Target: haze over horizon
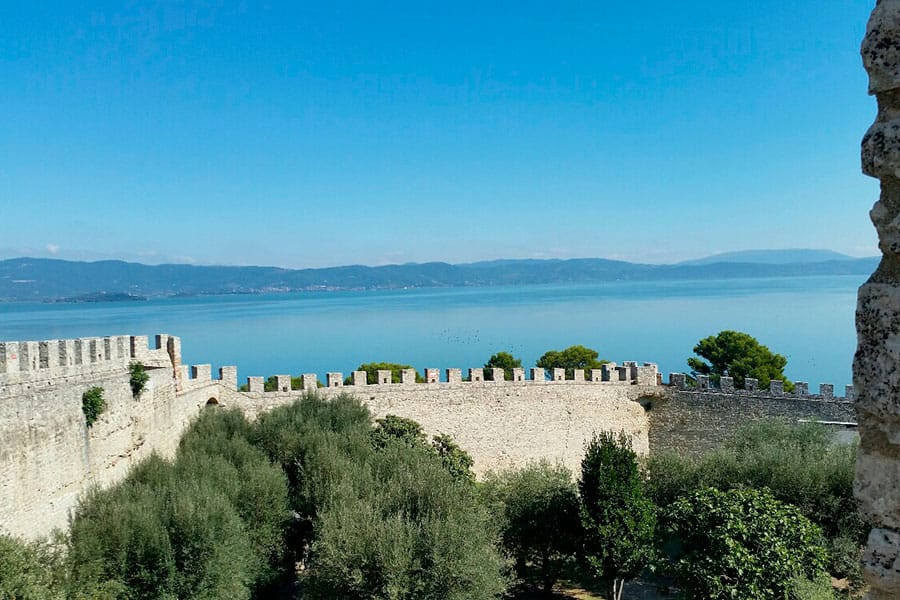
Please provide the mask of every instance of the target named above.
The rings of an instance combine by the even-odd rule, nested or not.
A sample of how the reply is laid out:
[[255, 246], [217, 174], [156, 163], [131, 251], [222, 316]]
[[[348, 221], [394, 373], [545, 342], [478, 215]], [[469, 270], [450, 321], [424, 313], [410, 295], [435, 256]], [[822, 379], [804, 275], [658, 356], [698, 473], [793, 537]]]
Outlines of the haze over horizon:
[[735, 5], [694, 1], [607, 7], [568, 2], [553, 6], [461, 4], [431, 7], [409, 2], [385, 9], [374, 3], [332, 3], [327, 6], [247, 3], [236, 9], [205, 4], [144, 3], [121, 8], [94, 2], [0, 5], [0, 81], [0, 258], [20, 256], [236, 265], [274, 265], [291, 268], [440, 261], [458, 263], [507, 258], [599, 257], [647, 263], [670, 263], [752, 248], [827, 248], [853, 256], [877, 255], [875, 233], [864, 212], [878, 197], [878, 183], [859, 173], [859, 140], [875, 115], [875, 102], [859, 93], [867, 84], [858, 53], [872, 1], [760, 3]]

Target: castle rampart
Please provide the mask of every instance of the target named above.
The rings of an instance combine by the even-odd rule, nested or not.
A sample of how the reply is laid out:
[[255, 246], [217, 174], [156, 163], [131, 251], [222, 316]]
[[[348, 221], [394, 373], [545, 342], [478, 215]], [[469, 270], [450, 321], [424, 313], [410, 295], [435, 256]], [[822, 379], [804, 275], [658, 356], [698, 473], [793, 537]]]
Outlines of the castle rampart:
[[[155, 336], [152, 349], [146, 335], [0, 343], [0, 530], [31, 537], [65, 526], [68, 513], [90, 485], [109, 485], [120, 479], [134, 463], [153, 452], [171, 457], [185, 428], [205, 405], [240, 407], [250, 419], [317, 389], [326, 396], [347, 393], [355, 395], [378, 417], [394, 414], [419, 421], [428, 434], [448, 433], [474, 457], [477, 474], [542, 458], [560, 461], [577, 471], [586, 439], [599, 430], [623, 430], [631, 436], [638, 453], [664, 448], [695, 449], [712, 443], [752, 419], [778, 415], [797, 420], [852, 421], [852, 407], [845, 401], [832, 399], [833, 387], [824, 384], [814, 396], [801, 381], [790, 395], [774, 386], [762, 391], [751, 379], [738, 391], [726, 377], [716, 385], [700, 377], [693, 388], [684, 374], [670, 374], [669, 385], [662, 385], [656, 364], [630, 361], [567, 374], [564, 370], [514, 369], [508, 382], [502, 369], [473, 368], [423, 369], [418, 383], [416, 369], [403, 370], [399, 383], [393, 383], [391, 371], [378, 371], [375, 384], [369, 384], [365, 371], [354, 371], [347, 380], [341, 372], [328, 372], [321, 386], [315, 373], [303, 373], [301, 390], [293, 390], [290, 374], [275, 375], [275, 390], [267, 393], [263, 376], [247, 377], [248, 392], [238, 392], [236, 367], [221, 367], [215, 380], [209, 364], [183, 365], [180, 338], [164, 334]], [[91, 386], [102, 386], [108, 407], [92, 427], [86, 427], [81, 408], [81, 394]], [[129, 383], [129, 363], [144, 364], [150, 377], [144, 392], [134, 398]]]

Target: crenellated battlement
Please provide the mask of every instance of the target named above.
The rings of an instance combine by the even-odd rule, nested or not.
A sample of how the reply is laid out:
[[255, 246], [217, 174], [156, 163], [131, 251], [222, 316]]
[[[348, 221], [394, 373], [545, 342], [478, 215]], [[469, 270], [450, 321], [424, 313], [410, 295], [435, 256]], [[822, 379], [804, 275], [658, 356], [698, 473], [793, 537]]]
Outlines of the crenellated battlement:
[[782, 380], [771, 380], [768, 388], [760, 388], [758, 380], [753, 378], [746, 378], [744, 388], [736, 388], [732, 377], [721, 377], [716, 385], [709, 376], [703, 375], [696, 376], [695, 383], [690, 384], [689, 375], [682, 373], [669, 373], [669, 386], [683, 392], [693, 392], [707, 394], [716, 394], [765, 398], [791, 398], [816, 399], [826, 401], [838, 401], [853, 402], [856, 398], [856, 392], [854, 386], [846, 385], [844, 389], [844, 396], [835, 396], [835, 386], [831, 383], [820, 383], [817, 395], [809, 392], [809, 383], [802, 381], [794, 382], [793, 392], [786, 392]]
[[[535, 367], [527, 370], [529, 375], [526, 379], [526, 368], [512, 368], [512, 380], [505, 380], [503, 368], [493, 368], [488, 378], [484, 368], [468, 368], [464, 379], [462, 368], [424, 368], [422, 380], [417, 381], [417, 370], [412, 368], [402, 370], [400, 383], [393, 383], [391, 370], [377, 370], [376, 383], [368, 384], [366, 371], [354, 371], [347, 380], [342, 372], [328, 372], [323, 387], [330, 388], [346, 387], [351, 388], [366, 388], [425, 386], [437, 387], [519, 385], [599, 384], [656, 386], [661, 384], [657, 365], [653, 363], [639, 364], [633, 361], [627, 361], [620, 365], [613, 363], [604, 364], [601, 369], [575, 369], [571, 378], [567, 378], [565, 369], [554, 369], [549, 374], [545, 369]], [[276, 391], [264, 392], [264, 376], [247, 377], [247, 391], [253, 393], [281, 393], [290, 392], [291, 375], [276, 375]], [[306, 373], [301, 376], [303, 390], [313, 390], [319, 387], [317, 374]], [[446, 377], [441, 378], [442, 371]]]
[[149, 368], [169, 368], [180, 366], [181, 354], [179, 338], [165, 334], [159, 334], [154, 337], [155, 347], [151, 348], [148, 336], [114, 336], [36, 341], [10, 341], [0, 342], [0, 395], [21, 385], [34, 385], [75, 378], [88, 378], [105, 375], [127, 369], [129, 363], [136, 361]]

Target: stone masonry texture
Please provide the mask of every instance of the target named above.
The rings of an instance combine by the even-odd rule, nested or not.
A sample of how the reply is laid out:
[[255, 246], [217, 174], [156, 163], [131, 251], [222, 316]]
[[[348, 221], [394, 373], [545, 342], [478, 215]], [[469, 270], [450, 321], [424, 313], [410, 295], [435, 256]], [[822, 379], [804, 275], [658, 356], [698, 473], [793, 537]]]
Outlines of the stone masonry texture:
[[869, 76], [869, 92], [877, 98], [878, 111], [875, 121], [863, 138], [861, 146], [862, 169], [864, 173], [880, 180], [882, 194], [869, 213], [878, 235], [882, 259], [876, 271], [859, 290], [856, 317], [858, 344], [853, 367], [860, 435], [860, 454], [857, 464], [855, 492], [865, 516], [874, 524], [863, 557], [863, 575], [869, 587], [868, 599], [873, 600], [900, 599], [900, 0], [879, 0], [871, 15], [861, 50], [864, 66]]

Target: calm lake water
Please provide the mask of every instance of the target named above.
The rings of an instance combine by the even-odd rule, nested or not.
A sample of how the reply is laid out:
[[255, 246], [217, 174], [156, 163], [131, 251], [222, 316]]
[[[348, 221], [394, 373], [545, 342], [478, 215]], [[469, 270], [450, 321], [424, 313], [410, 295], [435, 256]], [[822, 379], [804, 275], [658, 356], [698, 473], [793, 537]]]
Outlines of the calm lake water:
[[725, 328], [745, 331], [788, 358], [787, 375], [792, 379], [843, 385], [851, 382], [851, 363], [856, 343], [854, 315], [857, 288], [866, 278], [858, 276], [657, 282], [617, 282], [583, 285], [551, 285], [358, 292], [327, 292], [159, 299], [143, 302], [84, 304], [0, 304], [0, 340], [37, 340], [127, 334], [171, 333], [182, 337], [184, 362], [191, 364], [238, 365], [240, 381], [251, 375], [316, 372], [322, 379], [327, 371], [349, 372], [362, 362], [384, 361], [407, 363], [419, 369], [481, 366], [496, 350], [512, 351], [528, 368], [545, 351], [579, 343], [599, 350], [601, 357], [621, 363], [626, 360], [656, 362], [663, 373], [685, 370], [694, 343]]

